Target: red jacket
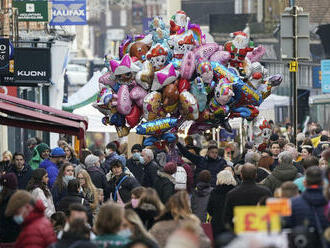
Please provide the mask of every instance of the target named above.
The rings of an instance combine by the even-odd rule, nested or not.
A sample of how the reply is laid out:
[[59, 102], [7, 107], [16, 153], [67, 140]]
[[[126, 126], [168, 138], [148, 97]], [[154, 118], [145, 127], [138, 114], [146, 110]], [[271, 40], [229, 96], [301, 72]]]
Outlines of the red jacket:
[[48, 219], [44, 216], [44, 212], [45, 208], [42, 202], [38, 200], [35, 205], [34, 210], [27, 216], [22, 225], [22, 230], [19, 235], [14, 248], [45, 248], [56, 241], [56, 237], [52, 225]]

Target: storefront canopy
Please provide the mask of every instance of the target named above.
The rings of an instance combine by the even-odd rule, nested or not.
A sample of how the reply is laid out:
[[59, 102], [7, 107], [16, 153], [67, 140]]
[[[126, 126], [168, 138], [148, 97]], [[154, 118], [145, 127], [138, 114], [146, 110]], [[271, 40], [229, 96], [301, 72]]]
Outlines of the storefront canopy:
[[[8, 96], [4, 94], [0, 94], [0, 124], [22, 128], [58, 133], [62, 133], [77, 136], [79, 140], [83, 141], [85, 138], [86, 131], [88, 127], [88, 123], [87, 118], [74, 114], [29, 101], [21, 99], [16, 97]], [[85, 142], [81, 142], [82, 145]]]

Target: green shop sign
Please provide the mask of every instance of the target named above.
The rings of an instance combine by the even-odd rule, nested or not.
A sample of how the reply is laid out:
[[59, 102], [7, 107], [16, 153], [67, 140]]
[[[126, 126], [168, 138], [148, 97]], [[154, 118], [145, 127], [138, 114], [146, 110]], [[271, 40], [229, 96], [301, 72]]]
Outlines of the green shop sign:
[[13, 7], [17, 8], [18, 10], [18, 21], [25, 22], [23, 21], [42, 22], [48, 22], [48, 0], [14, 0], [13, 3]]

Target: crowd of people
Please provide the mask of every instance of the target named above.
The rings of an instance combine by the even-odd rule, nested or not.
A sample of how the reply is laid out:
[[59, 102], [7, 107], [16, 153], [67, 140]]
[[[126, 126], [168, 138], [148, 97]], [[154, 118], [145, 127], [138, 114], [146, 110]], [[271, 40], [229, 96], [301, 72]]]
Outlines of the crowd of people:
[[[259, 240], [254, 236], [242, 236], [234, 233], [235, 225], [235, 206], [264, 206], [270, 197], [291, 199], [291, 215], [281, 218], [281, 228], [288, 233], [286, 237], [289, 247], [330, 247], [330, 188], [329, 184], [330, 172], [330, 138], [328, 132], [312, 122], [305, 133], [299, 133], [297, 137], [297, 147], [293, 142], [292, 130], [288, 128], [286, 134], [273, 127], [273, 133], [265, 146], [258, 150], [251, 141], [246, 143], [243, 153], [238, 152], [234, 143], [221, 148], [215, 140], [207, 140], [204, 147], [198, 147], [193, 137], [189, 136], [182, 141], [178, 139], [176, 142], [159, 147], [144, 147], [140, 144], [132, 145], [131, 156], [127, 157], [127, 151], [116, 141], [109, 142], [102, 150], [95, 146], [81, 151], [79, 157], [65, 140], [59, 140], [58, 146], [52, 149], [46, 144], [36, 138], [31, 138], [27, 141], [28, 153], [3, 151], [0, 167], [0, 247], [103, 247], [153, 248], [160, 247], [172, 248], [181, 247], [193, 248], [202, 247], [240, 247], [244, 238], [244, 247], [279, 247]], [[307, 237], [304, 246], [296, 239], [300, 235]]]

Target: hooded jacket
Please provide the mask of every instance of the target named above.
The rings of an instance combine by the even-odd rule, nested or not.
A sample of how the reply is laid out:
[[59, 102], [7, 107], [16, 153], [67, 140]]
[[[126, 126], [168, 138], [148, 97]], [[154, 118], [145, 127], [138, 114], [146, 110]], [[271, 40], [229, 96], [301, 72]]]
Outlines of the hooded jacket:
[[216, 186], [217, 174], [222, 170], [223, 170], [226, 165], [226, 161], [220, 157], [216, 159], [209, 158], [208, 156], [204, 157], [202, 156], [196, 155], [188, 151], [182, 144], [178, 143], [177, 142], [177, 146], [182, 154], [194, 164], [196, 165], [195, 176], [199, 174], [202, 170], [208, 170], [211, 174], [211, 186], [214, 187]]
[[272, 193], [274, 192], [276, 188], [280, 187], [283, 182], [290, 181], [294, 181], [294, 180], [297, 176], [298, 171], [296, 167], [292, 164], [288, 164], [280, 163], [279, 165], [275, 167], [275, 168], [269, 176], [263, 181], [263, 185], [267, 187]]
[[154, 188], [157, 192], [161, 200], [165, 205], [167, 201], [175, 192], [175, 178], [172, 176], [164, 172], [158, 171], [157, 173], [157, 177], [154, 184]]
[[121, 165], [126, 166], [126, 158], [120, 155], [119, 156], [117, 152], [114, 152], [112, 153], [106, 157], [106, 161], [104, 163], [104, 165], [103, 165], [106, 170], [106, 172], [107, 174], [110, 170], [110, 165], [114, 160], [118, 160], [123, 164]]
[[22, 225], [22, 229], [14, 246], [18, 248], [25, 247], [44, 248], [55, 242], [56, 242], [56, 237], [52, 225], [49, 220], [45, 217], [44, 212], [45, 208], [40, 200], [38, 200], [35, 205], [33, 210], [30, 213], [24, 220]]
[[56, 164], [49, 160], [50, 159], [46, 159], [41, 163], [40, 164], [39, 168], [43, 168], [46, 169], [48, 174], [49, 180], [48, 184], [49, 188], [53, 188], [52, 187], [57, 177], [59, 170]]
[[210, 183], [200, 182], [197, 185], [196, 189], [192, 192], [191, 203], [192, 212], [200, 219], [202, 223], [205, 223], [207, 218], [207, 205], [209, 200], [210, 194], [213, 188], [211, 187]]
[[26, 189], [26, 187], [32, 175], [32, 171], [33, 172], [31, 168], [28, 164], [25, 163], [22, 171], [19, 171], [17, 170], [15, 165], [13, 164], [12, 163], [11, 168], [8, 172], [8, 173], [12, 172], [13, 174], [14, 172], [17, 177], [18, 183], [18, 189]]

